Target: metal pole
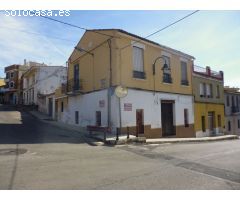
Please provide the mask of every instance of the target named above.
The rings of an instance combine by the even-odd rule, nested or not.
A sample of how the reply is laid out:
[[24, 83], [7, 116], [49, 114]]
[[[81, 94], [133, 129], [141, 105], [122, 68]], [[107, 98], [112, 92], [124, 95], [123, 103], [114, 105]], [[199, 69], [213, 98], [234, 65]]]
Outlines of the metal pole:
[[119, 127], [120, 125], [119, 129], [119, 133], [117, 130], [116, 140], [119, 140], [119, 135], [121, 135], [122, 124], [121, 113], [121, 98], [118, 98], [119, 108]]

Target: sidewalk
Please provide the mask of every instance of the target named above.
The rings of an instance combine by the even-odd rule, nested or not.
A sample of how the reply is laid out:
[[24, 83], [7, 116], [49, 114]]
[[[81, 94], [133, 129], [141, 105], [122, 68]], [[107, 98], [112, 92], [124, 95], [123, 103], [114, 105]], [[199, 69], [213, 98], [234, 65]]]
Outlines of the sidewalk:
[[[28, 113], [42, 121], [42, 122], [50, 124], [54, 126], [56, 126], [66, 130], [72, 131], [76, 131], [78, 135], [79, 136], [83, 136], [86, 138], [92, 138], [98, 141], [100, 141], [103, 143], [101, 144], [115, 145], [124, 144], [134, 142], [140, 142], [145, 143], [146, 141], [146, 139], [141, 137], [137, 137], [133, 135], [130, 135], [128, 140], [126, 135], [123, 135], [119, 136], [119, 140], [117, 142], [116, 139], [116, 135], [114, 134], [107, 134], [106, 140], [104, 143], [104, 137], [103, 133], [94, 132], [94, 133], [90, 135], [88, 131], [84, 128], [79, 126], [66, 124], [61, 122], [59, 122], [52, 120], [52, 118], [45, 114], [41, 113], [37, 111], [28, 111]], [[73, 135], [76, 136], [76, 134]]]
[[[215, 136], [211, 137], [193, 138], [163, 138], [151, 139], [147, 139], [144, 137], [137, 137], [134, 135], [130, 135], [128, 139], [127, 140], [127, 135], [121, 135], [120, 134], [118, 142], [116, 139], [116, 135], [114, 134], [107, 134], [105, 144], [112, 145], [118, 145], [132, 143], [140, 143], [153, 144], [174, 143], [191, 143], [208, 142], [226, 140], [239, 139], [239, 136], [235, 135], [231, 135]], [[103, 145], [104, 143], [104, 137], [103, 133], [95, 132], [94, 133], [90, 135], [88, 131], [84, 128], [79, 126], [74, 125], [70, 125], [52, 120], [48, 115], [41, 113], [37, 111], [28, 111], [30, 114], [42, 121], [61, 128], [72, 131], [76, 131], [75, 135], [74, 136], [78, 135], [79, 136], [83, 136], [87, 138], [92, 138], [96, 140], [101, 141]]]
[[226, 140], [239, 139], [239, 136], [235, 135], [224, 135], [222, 136], [214, 136], [210, 137], [194, 138], [167, 138], [151, 139], [147, 139], [146, 142], [148, 144], [155, 144], [172, 143], [192, 143], [197, 142], [195, 143], [204, 142], [208, 142], [217, 141]]

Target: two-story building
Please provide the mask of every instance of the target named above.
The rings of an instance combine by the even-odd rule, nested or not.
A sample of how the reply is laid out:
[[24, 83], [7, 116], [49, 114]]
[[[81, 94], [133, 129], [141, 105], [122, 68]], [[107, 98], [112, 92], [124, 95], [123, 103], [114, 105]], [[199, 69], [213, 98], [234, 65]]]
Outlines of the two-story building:
[[215, 135], [219, 135], [223, 134], [224, 130], [224, 125], [225, 121], [224, 114], [224, 82], [223, 71], [217, 72], [210, 69], [210, 67], [203, 68], [198, 66], [193, 66], [193, 91], [194, 99], [195, 127], [196, 137], [199, 137]]
[[48, 114], [53, 117], [55, 110], [54, 112], [55, 101], [54, 97], [56, 89], [61, 86], [62, 83], [66, 82], [67, 76], [67, 68], [62, 66], [53, 66], [42, 65], [38, 66], [32, 66], [29, 70], [24, 73], [22, 77], [23, 81], [23, 99], [24, 105], [37, 105], [39, 111]]
[[224, 88], [225, 106], [225, 125], [226, 133], [229, 134], [235, 134], [240, 135], [240, 93], [239, 88], [234, 88], [226, 87]]
[[[119, 29], [106, 29], [102, 30], [87, 30], [68, 59], [68, 79], [66, 87], [66, 94], [59, 95], [57, 103], [58, 105], [57, 115], [60, 120], [67, 123], [79, 125], [84, 127], [88, 125], [103, 126], [111, 127], [112, 132], [120, 131], [125, 133], [128, 127], [131, 133], [143, 135], [148, 138], [170, 137], [191, 137], [195, 136], [194, 129], [194, 118], [192, 88], [192, 69], [194, 57], [185, 53], [176, 50]], [[120, 98], [116, 94], [116, 87], [124, 88], [125, 97]]]

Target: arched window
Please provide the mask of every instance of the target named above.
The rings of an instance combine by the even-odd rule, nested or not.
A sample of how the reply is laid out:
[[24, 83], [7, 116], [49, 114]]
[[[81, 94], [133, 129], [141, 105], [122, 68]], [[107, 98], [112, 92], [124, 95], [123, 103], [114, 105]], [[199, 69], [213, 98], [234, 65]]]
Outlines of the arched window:
[[14, 88], [14, 82], [12, 80], [10, 83], [10, 88]]

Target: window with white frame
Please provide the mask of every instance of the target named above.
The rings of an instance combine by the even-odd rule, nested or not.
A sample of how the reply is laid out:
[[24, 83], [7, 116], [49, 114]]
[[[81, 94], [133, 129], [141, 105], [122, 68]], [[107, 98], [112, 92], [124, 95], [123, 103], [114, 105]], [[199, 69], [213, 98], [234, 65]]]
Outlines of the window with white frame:
[[210, 84], [206, 84], [206, 93], [208, 98], [212, 97], [211, 96], [211, 89]]
[[133, 76], [134, 78], [138, 78], [145, 79], [144, 66], [144, 49], [142, 48], [138, 48], [140, 47], [133, 46]]

